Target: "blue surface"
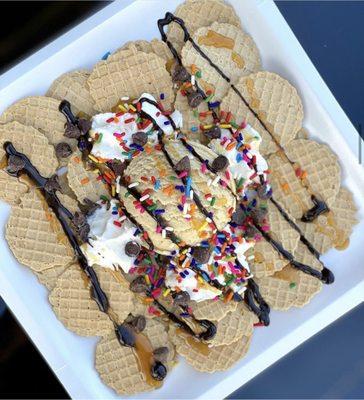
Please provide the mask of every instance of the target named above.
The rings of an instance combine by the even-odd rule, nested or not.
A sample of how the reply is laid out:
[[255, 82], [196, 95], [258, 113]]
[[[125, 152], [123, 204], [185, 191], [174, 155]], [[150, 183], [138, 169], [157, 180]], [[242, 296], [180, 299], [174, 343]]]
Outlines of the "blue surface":
[[[364, 303], [305, 343], [231, 395], [230, 399], [261, 398], [364, 398]], [[360, 124], [364, 125], [364, 2], [336, 1], [276, 1], [277, 5], [318, 70], [353, 123], [356, 127]]]

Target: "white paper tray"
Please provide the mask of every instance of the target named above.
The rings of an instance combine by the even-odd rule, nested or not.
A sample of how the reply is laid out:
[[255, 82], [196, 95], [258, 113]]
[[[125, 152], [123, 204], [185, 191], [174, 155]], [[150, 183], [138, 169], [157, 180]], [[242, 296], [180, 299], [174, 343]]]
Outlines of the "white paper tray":
[[[364, 174], [353, 152], [357, 143], [357, 133], [324, 83], [272, 1], [256, 0], [230, 0], [241, 17], [244, 29], [252, 35], [260, 50], [264, 68], [278, 73], [290, 80], [297, 88], [304, 102], [305, 114], [304, 124], [317, 139], [328, 143], [338, 154], [342, 162], [344, 182], [353, 192], [360, 211], [361, 223], [355, 228], [349, 248], [345, 252], [330, 251], [323, 259], [335, 272], [336, 282], [324, 288], [307, 307], [283, 313], [272, 311], [270, 328], [256, 328], [249, 355], [229, 371], [212, 375], [196, 372], [182, 362], [169, 376], [161, 390], [141, 395], [136, 398], [223, 398], [363, 300], [364, 286], [364, 248], [362, 239], [364, 232]], [[62, 73], [79, 67], [90, 67], [109, 50], [114, 50], [128, 40], [158, 37], [156, 21], [167, 11], [173, 11], [180, 0], [122, 0], [113, 3], [9, 71], [0, 78], [0, 112], [13, 102], [25, 96], [43, 94], [55, 78]], [[118, 397], [102, 383], [94, 367], [94, 348], [97, 338], [81, 338], [66, 330], [53, 313], [47, 299], [47, 292], [27, 269], [19, 265], [12, 255], [4, 239], [1, 239], [0, 293], [69, 393], [74, 398], [107, 398]], [[11, 208], [2, 203], [0, 207], [0, 227], [2, 234]]]

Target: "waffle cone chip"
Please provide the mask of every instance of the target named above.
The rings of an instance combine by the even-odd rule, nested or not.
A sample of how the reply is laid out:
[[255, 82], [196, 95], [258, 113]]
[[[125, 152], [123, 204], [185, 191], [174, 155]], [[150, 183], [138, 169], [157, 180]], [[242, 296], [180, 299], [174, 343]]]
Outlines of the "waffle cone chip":
[[60, 102], [59, 100], [43, 96], [33, 96], [24, 98], [18, 101], [6, 109], [0, 118], [0, 123], [6, 123], [16, 121], [22, 124], [31, 126], [42, 132], [48, 140], [50, 144], [55, 145], [62, 142], [70, 144], [72, 148], [76, 148], [76, 140], [67, 138], [64, 135], [64, 126], [66, 122], [66, 119], [58, 109]]
[[[277, 142], [285, 146], [293, 139], [302, 125], [303, 115], [303, 108], [301, 100], [295, 88], [286, 80], [273, 72], [262, 71], [240, 78], [239, 82], [235, 85], [246, 101], [264, 123], [272, 134]], [[222, 110], [230, 111], [235, 118], [235, 122], [239, 124], [244, 121], [249, 124], [261, 134], [262, 138], [262, 143], [260, 147], [260, 152], [264, 155], [277, 151], [277, 146], [271, 135], [266, 130], [233, 89], [230, 89], [227, 95], [223, 100], [221, 106]]]
[[49, 143], [45, 135], [31, 126], [27, 126], [14, 121], [0, 126], [0, 159], [5, 158], [5, 151], [3, 148], [4, 142], [11, 142], [18, 151], [26, 155], [37, 169], [42, 176], [49, 177], [54, 174], [58, 166], [58, 162], [55, 156], [54, 148]]
[[[114, 332], [112, 332], [101, 340], [98, 344], [96, 350], [96, 359], [95, 364], [101, 378], [107, 385], [111, 387], [119, 394], [130, 395], [141, 392], [149, 391], [155, 388], [148, 384], [143, 373], [140, 368], [137, 356], [133, 348], [122, 346], [118, 341]], [[143, 335], [147, 336], [153, 349], [163, 346], [167, 346], [170, 350], [169, 356], [173, 356], [174, 351], [171, 343], [169, 342], [167, 333], [163, 325], [159, 322], [152, 320], [148, 320]]]
[[73, 251], [68, 241], [58, 220], [46, 203], [41, 193], [36, 190], [32, 190], [24, 194], [19, 205], [13, 206], [11, 212], [6, 228], [6, 239], [12, 252], [19, 262], [38, 272], [48, 269], [54, 266], [60, 266], [69, 264], [74, 256]]
[[[288, 264], [288, 261], [281, 256], [268, 241], [263, 238], [254, 245], [254, 260], [251, 266], [251, 271], [255, 276], [260, 277], [272, 275], [277, 271], [281, 270], [284, 266]], [[273, 203], [269, 201], [267, 204], [268, 211], [267, 216], [270, 228], [269, 235], [283, 245], [281, 246], [292, 254], [296, 250], [300, 236], [299, 233], [291, 227], [289, 223], [285, 220]]]
[[11, 176], [6, 172], [4, 170], [0, 170], [0, 200], [4, 201], [11, 205], [19, 204], [21, 198], [28, 190], [28, 186], [15, 177]]
[[118, 58], [119, 51], [120, 51], [134, 47], [139, 51], [146, 53], [153, 53], [167, 62], [173, 58], [173, 57], [166, 43], [158, 39], [153, 39], [150, 41], [145, 40], [141, 40], [131, 41], [126, 43], [119, 49], [109, 56], [108, 60], [113, 60], [114, 58]]
[[34, 272], [37, 277], [40, 283], [43, 285], [50, 291], [56, 286], [56, 283], [61, 274], [63, 274], [68, 267], [69, 266], [62, 265], [58, 266], [55, 266], [51, 268], [46, 269], [40, 272]]
[[[191, 35], [191, 37], [198, 28], [208, 26], [215, 22], [228, 23], [240, 27], [241, 23], [239, 18], [232, 7], [224, 1], [216, 0], [188, 0], [178, 6], [174, 13], [175, 16], [181, 18], [185, 23], [186, 27]], [[169, 40], [170, 40], [178, 52], [181, 50], [184, 44], [184, 37], [182, 29], [176, 23], [171, 23], [168, 27], [168, 31], [167, 35]]]
[[98, 180], [98, 173], [91, 170], [87, 170], [82, 160], [82, 156], [80, 152], [77, 152], [71, 156], [68, 164], [68, 168], [67, 177], [69, 186], [72, 190], [80, 203], [84, 203], [85, 197], [95, 202], [99, 200], [101, 196], [105, 196], [110, 197], [107, 189], [105, 185], [102, 181]]
[[174, 344], [175, 344], [177, 353], [183, 356], [192, 367], [199, 371], [213, 373], [213, 372], [227, 370], [246, 354], [249, 348], [251, 336], [244, 336], [239, 340], [228, 345], [208, 347], [205, 343], [200, 347], [198, 342], [194, 342], [198, 345], [193, 344], [193, 338], [187, 339], [181, 333], [177, 331], [175, 327], [171, 327], [170, 332], [170, 336]]
[[244, 336], [249, 338], [253, 332], [253, 313], [246, 308], [244, 309], [240, 308], [232, 312], [229, 312], [224, 318], [217, 322], [216, 321], [217, 332], [213, 339], [208, 342], [213, 346], [217, 346], [228, 345], [239, 340]]
[[[260, 58], [258, 50], [254, 42], [250, 36], [246, 34], [239, 28], [230, 24], [214, 22], [211, 26], [199, 28], [193, 35], [193, 39], [201, 49], [211, 60], [230, 80], [232, 84], [236, 84], [240, 77], [253, 73], [260, 69]], [[185, 67], [190, 68], [193, 66], [202, 72], [202, 81], [201, 86], [207, 85], [213, 87], [214, 100], [222, 100], [230, 88], [230, 83], [225, 80], [215, 68], [211, 66], [209, 62], [202, 57], [193, 46], [191, 42], [186, 42], [182, 50], [182, 62]]]
[[91, 95], [95, 103], [95, 108], [99, 111], [109, 111], [124, 97], [137, 98], [144, 93], [151, 93], [158, 101], [163, 93], [162, 103], [168, 108], [172, 105], [174, 98], [171, 78], [165, 67], [165, 61], [153, 53], [146, 54], [133, 48], [119, 51], [117, 59], [113, 58], [98, 63], [94, 68], [88, 80]]
[[326, 144], [320, 144], [312, 140], [298, 139], [291, 142], [285, 147], [285, 151], [289, 159], [293, 162], [298, 164], [301, 169], [307, 173], [307, 181], [314, 194], [318, 194], [330, 207], [333, 204], [340, 187], [341, 175], [340, 167], [337, 156]]
[[91, 297], [89, 283], [88, 279], [77, 263], [69, 267], [58, 279], [54, 288], [49, 295], [49, 300], [58, 319], [64, 324], [66, 328], [79, 335], [84, 336], [101, 336], [106, 335], [113, 330], [113, 324], [107, 315], [99, 310], [97, 303]]
[[46, 95], [55, 99], [62, 100], [67, 100], [71, 103], [72, 110], [76, 115], [81, 112], [91, 116], [96, 113], [93, 106], [93, 101], [87, 84], [87, 80], [90, 74], [90, 72], [86, 70], [73, 70], [75, 71], [68, 72], [60, 76], [55, 80], [47, 91]]
[[219, 321], [223, 319], [227, 314], [235, 311], [237, 307], [237, 303], [233, 301], [225, 302], [218, 300], [217, 301], [213, 300], [206, 300], [199, 302], [190, 301], [190, 307], [192, 308], [193, 314], [196, 318], [201, 320], [206, 319], [212, 321]]

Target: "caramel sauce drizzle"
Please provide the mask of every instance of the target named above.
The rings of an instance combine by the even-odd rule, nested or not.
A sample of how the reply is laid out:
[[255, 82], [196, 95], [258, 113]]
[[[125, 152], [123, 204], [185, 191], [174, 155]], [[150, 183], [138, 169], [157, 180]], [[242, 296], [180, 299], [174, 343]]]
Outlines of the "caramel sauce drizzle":
[[201, 45], [211, 46], [217, 48], [223, 48], [232, 50], [234, 48], [235, 42], [234, 40], [217, 32], [212, 30], [208, 30], [207, 34], [204, 36], [200, 36], [198, 39], [198, 43]]

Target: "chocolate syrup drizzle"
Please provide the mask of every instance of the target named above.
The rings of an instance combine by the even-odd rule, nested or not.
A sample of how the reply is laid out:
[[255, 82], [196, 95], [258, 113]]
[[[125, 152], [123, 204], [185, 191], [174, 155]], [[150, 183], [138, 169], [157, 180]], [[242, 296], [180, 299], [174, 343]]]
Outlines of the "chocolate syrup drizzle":
[[[169, 40], [164, 30], [165, 26], [169, 25], [170, 23], [175, 22], [180, 25], [184, 33], [184, 42], [189, 41], [195, 49], [231, 86], [236, 93], [261, 124], [264, 129], [268, 132], [279, 148], [283, 151], [282, 147], [279, 144], [264, 122], [260, 118], [256, 112], [251, 108], [249, 104], [236, 87], [231, 83], [230, 78], [225, 75], [220, 69], [201, 49], [192, 38], [187, 29], [183, 20], [172, 15], [174, 14], [167, 12], [164, 19], [158, 20], [158, 26], [162, 39], [167, 45], [178, 63], [182, 65], [181, 59], [173, 45]], [[311, 267], [294, 260], [293, 256], [283, 248], [281, 244], [273, 240], [269, 234], [265, 232], [263, 236], [282, 256], [289, 260], [294, 267], [319, 279], [328, 284], [334, 282], [334, 276], [332, 272], [323, 265], [319, 258], [320, 254], [307, 239], [299, 228], [273, 197], [270, 199], [285, 219], [300, 235], [300, 240], [305, 244], [308, 249], [320, 262], [323, 266], [322, 272], [316, 270]], [[321, 214], [330, 211], [326, 203], [318, 199], [315, 195], [310, 196], [315, 207], [305, 212], [301, 219], [304, 222], [311, 222]], [[210, 172], [215, 172], [211, 167], [195, 150], [184, 138], [180, 138], [182, 144], [202, 163], [203, 161]], [[259, 225], [254, 222], [254, 226], [260, 231], [262, 231]], [[201, 92], [207, 97], [199, 87], [197, 91]], [[287, 156], [288, 162], [292, 163]]]
[[[158, 19], [158, 26], [162, 39], [167, 45], [176, 61], [181, 65], [183, 64], [177, 51], [171, 42], [169, 41], [164, 29], [168, 25], [173, 22], [177, 23], [180, 26], [184, 33], [184, 42], [189, 41], [194, 48], [202, 58], [203, 58], [220, 74], [224, 80], [226, 80], [234, 91], [243, 102], [249, 110], [259, 122], [263, 128], [267, 131], [280, 150], [284, 152], [282, 147], [278, 142], [275, 137], [264, 122], [254, 110], [234, 84], [232, 84], [230, 78], [211, 60], [195, 42], [188, 31], [183, 20], [175, 16], [171, 13], [167, 12], [164, 19]], [[321, 214], [329, 211], [327, 204], [322, 200], [318, 199], [314, 194], [311, 198], [314, 205], [312, 208], [304, 213], [301, 219], [304, 222], [311, 222], [317, 218]], [[292, 166], [294, 164], [285, 153], [284, 153]]]

